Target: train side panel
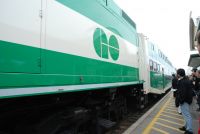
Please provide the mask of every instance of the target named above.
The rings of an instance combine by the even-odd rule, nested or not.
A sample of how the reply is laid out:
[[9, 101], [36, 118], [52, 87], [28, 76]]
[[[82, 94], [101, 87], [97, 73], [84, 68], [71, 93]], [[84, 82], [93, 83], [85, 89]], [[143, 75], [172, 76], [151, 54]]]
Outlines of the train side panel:
[[151, 91], [152, 93], [156, 93], [160, 94], [165, 93], [165, 91], [171, 87], [171, 76], [172, 72], [171, 70], [171, 66], [168, 65], [170, 64], [169, 61], [168, 62], [167, 58], [160, 50], [157, 46], [158, 45], [152, 44], [154, 43], [149, 42], [148, 46], [149, 56], [148, 55], [150, 63], [151, 62], [149, 65], [150, 65], [150, 79]]
[[[98, 16], [93, 16], [93, 18], [84, 11], [77, 11], [72, 5], [70, 6], [62, 2], [68, 2], [66, 1], [35, 1], [27, 2], [22, 0], [15, 4], [10, 1], [3, 1], [0, 8], [1, 16], [0, 20], [2, 31], [7, 31], [7, 33], [0, 33], [1, 41], [0, 48], [1, 53], [0, 62], [1, 69], [0, 80], [0, 97], [3, 98], [17, 96], [52, 93], [57, 93], [68, 92], [109, 87], [115, 87], [123, 85], [132, 85], [140, 83], [139, 78], [137, 55], [138, 48], [136, 42], [137, 38], [134, 27], [130, 28], [125, 28], [123, 32], [133, 33], [133, 39], [129, 40], [129, 36], [124, 36], [118, 32], [124, 27], [131, 27], [126, 20], [120, 18], [112, 9], [112, 11], [105, 9], [100, 2], [88, 0], [84, 2], [95, 6], [88, 6], [88, 12], [97, 12], [98, 15], [105, 15], [108, 20], [106, 24], [101, 23], [99, 20], [94, 18]], [[80, 5], [81, 0], [74, 3], [67, 3], [70, 4], [78, 4], [80, 9], [84, 8], [85, 4]], [[110, 27], [109, 21], [115, 23], [114, 27]], [[9, 12], [9, 9], [15, 9], [14, 12]], [[24, 10], [22, 7], [20, 3], [23, 3]], [[4, 15], [8, 12], [7, 16]], [[16, 18], [17, 15], [20, 19]], [[29, 14], [26, 12], [32, 12]]]
[[148, 47], [147, 45], [147, 41], [146, 37], [142, 34], [139, 33], [138, 36], [139, 34], [139, 49], [138, 53], [139, 57], [138, 55], [139, 61], [139, 72], [140, 80], [144, 80], [143, 88], [146, 94], [148, 94], [150, 91], [150, 75], [148, 75], [150, 72], [149, 61], [147, 47]]
[[[30, 2], [25, 0], [11, 1], [13, 0], [2, 0], [0, 6], [0, 61], [0, 75], [1, 80], [0, 81], [4, 80], [4, 78], [2, 78], [3, 73], [40, 73], [40, 67], [38, 62], [40, 61], [40, 41], [41, 23], [41, 19], [39, 16], [41, 8], [41, 0], [35, 0]], [[4, 83], [9, 84], [5, 80]]]

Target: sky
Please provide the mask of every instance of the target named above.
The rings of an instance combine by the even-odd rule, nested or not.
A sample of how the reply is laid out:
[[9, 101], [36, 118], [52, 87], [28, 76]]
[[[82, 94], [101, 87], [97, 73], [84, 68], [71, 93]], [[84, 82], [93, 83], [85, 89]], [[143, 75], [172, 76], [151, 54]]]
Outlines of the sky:
[[197, 18], [200, 14], [200, 0], [114, 0], [116, 4], [126, 12], [129, 16], [136, 24], [138, 32], [143, 34], [148, 37], [150, 41], [157, 45], [168, 58], [176, 68], [181, 68], [188, 69], [187, 65], [189, 60], [190, 53], [189, 48], [189, 19], [190, 11], [192, 11], [192, 17]]

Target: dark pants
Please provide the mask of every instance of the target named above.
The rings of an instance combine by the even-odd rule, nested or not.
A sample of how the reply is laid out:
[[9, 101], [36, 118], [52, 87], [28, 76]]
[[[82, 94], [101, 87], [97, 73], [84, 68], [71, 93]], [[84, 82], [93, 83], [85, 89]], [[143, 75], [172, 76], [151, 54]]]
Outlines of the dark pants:
[[197, 96], [197, 102], [200, 109], [200, 95]]
[[173, 92], [173, 97], [176, 97], [176, 91]]
[[197, 97], [197, 103], [199, 107], [200, 110], [200, 91], [193, 90], [195, 95], [193, 95]]

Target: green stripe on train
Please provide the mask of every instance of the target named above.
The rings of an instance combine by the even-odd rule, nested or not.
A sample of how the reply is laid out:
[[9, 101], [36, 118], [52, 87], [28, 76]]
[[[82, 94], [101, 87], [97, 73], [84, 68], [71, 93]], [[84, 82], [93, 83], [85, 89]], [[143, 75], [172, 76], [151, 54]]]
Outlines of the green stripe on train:
[[125, 39], [135, 45], [138, 46], [138, 39], [136, 29], [128, 23], [122, 15], [121, 9], [120, 9], [116, 6], [114, 2], [110, 1], [104, 2], [106, 1], [100, 0], [57, 0], [57, 1], [65, 6], [70, 8], [76, 11], [92, 20], [108, 29], [109, 30]]
[[79, 56], [72, 55], [48, 50], [36, 48], [9, 42], [0, 41], [0, 88], [10, 87], [43, 86], [68, 85], [85, 84], [89, 84], [91, 83], [96, 84], [101, 83], [105, 83], [126, 82], [139, 81], [139, 73], [138, 68], [131, 67], [112, 63], [102, 61]]
[[155, 72], [151, 71], [150, 74], [150, 83], [151, 87], [162, 90], [163, 89], [165, 89], [171, 82], [171, 77], [166, 75], [161, 74], [163, 73]]

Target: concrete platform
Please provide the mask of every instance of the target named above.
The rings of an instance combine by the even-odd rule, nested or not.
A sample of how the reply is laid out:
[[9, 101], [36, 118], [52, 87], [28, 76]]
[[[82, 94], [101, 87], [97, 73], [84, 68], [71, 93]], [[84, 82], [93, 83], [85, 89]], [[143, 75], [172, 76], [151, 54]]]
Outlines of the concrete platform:
[[[130, 127], [122, 134], [182, 134], [185, 132], [178, 129], [184, 125], [184, 120], [182, 116], [177, 111], [177, 107], [176, 109], [172, 92], [170, 92], [152, 108], [144, 115]], [[198, 134], [198, 130], [199, 124], [198, 119], [200, 116], [200, 112], [198, 112], [195, 110], [199, 107], [198, 106], [196, 103], [196, 99], [194, 99], [192, 104], [190, 105], [190, 109], [193, 120], [193, 130], [194, 134]]]

